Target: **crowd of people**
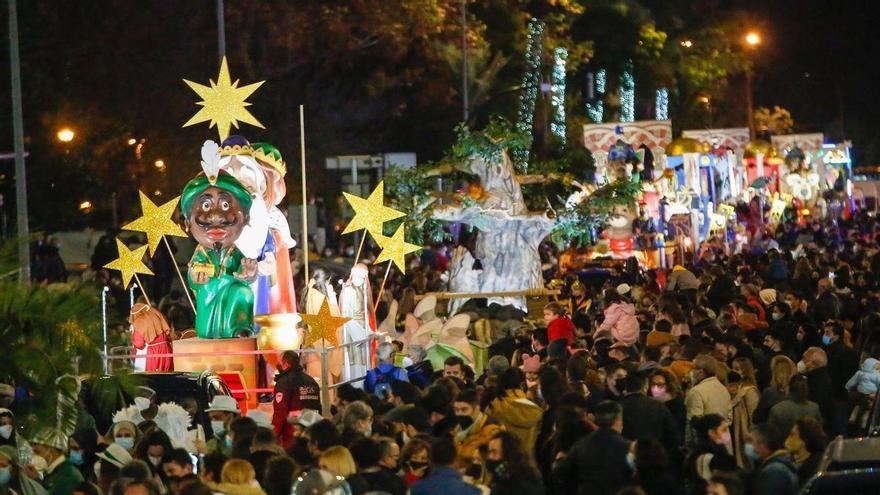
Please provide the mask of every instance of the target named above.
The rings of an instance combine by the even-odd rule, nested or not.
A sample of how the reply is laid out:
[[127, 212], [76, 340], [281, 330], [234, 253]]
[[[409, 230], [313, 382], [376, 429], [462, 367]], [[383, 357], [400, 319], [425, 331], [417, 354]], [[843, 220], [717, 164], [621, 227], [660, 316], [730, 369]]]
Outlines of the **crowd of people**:
[[[813, 477], [830, 438], [862, 434], [880, 383], [880, 286], [880, 256], [874, 238], [874, 219], [863, 218], [831, 224], [785, 225], [734, 256], [713, 245], [669, 270], [641, 270], [634, 262], [612, 270], [599, 286], [583, 282], [576, 274], [562, 274], [562, 294], [544, 308], [542, 320], [529, 329], [494, 341], [485, 371], [478, 375], [461, 357], [448, 357], [440, 370], [425, 369], [424, 353], [413, 352], [398, 340], [377, 346], [378, 362], [362, 385], [344, 384], [335, 390], [331, 418], [322, 417], [316, 382], [302, 371], [296, 352], [283, 355], [273, 420], [258, 410], [242, 415], [234, 399], [218, 395], [209, 409], [210, 428], [192, 419], [189, 448], [163, 430], [158, 418], [116, 422], [106, 433], [85, 427], [68, 437], [47, 429], [28, 440], [21, 438], [12, 410], [0, 410], [0, 494], [229, 494], [500, 494], [644, 494], [783, 495], [796, 493]], [[411, 366], [400, 366], [403, 353]]]

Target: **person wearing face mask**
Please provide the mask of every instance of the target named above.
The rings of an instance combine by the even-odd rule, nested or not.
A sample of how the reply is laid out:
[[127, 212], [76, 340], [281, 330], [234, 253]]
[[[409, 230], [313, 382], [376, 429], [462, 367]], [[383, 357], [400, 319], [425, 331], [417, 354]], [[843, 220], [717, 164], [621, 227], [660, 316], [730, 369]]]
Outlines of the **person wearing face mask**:
[[673, 418], [669, 410], [660, 402], [647, 397], [648, 383], [644, 375], [637, 373], [631, 373], [624, 381], [624, 395], [620, 402], [623, 409], [623, 426], [622, 436], [631, 440], [650, 438], [659, 441], [667, 452], [676, 453], [679, 445], [679, 435]]
[[43, 458], [48, 463], [42, 482], [43, 486], [50, 495], [66, 495], [72, 492], [75, 487], [84, 480], [82, 475], [73, 463], [68, 460], [65, 454], [68, 448], [68, 437], [59, 431], [51, 428], [41, 428], [31, 441], [35, 455]]
[[627, 465], [634, 471], [633, 483], [641, 488], [646, 495], [677, 495], [682, 493], [682, 489], [670, 470], [670, 463], [668, 459], [667, 452], [656, 439], [644, 438], [631, 443], [629, 452], [627, 454]]
[[0, 446], [0, 493], [15, 493], [19, 495], [47, 495], [46, 490], [37, 482], [31, 479], [22, 469], [19, 464], [19, 459], [18, 451], [15, 447], [8, 445]]
[[134, 404], [118, 411], [114, 414], [113, 422], [128, 421], [138, 425], [145, 421], [154, 421], [160, 430], [165, 432], [175, 445], [191, 451], [195, 451], [188, 434], [188, 430], [191, 420], [188, 412], [178, 405], [172, 402], [166, 402], [159, 404], [156, 392], [148, 387], [142, 386], [137, 388], [134, 399]]
[[130, 453], [134, 453], [134, 448], [141, 439], [141, 432], [134, 423], [127, 421], [120, 421], [113, 424], [108, 432], [105, 436], [105, 440], [118, 445]]
[[663, 404], [669, 411], [676, 426], [678, 438], [683, 439], [685, 432], [685, 427], [687, 419], [686, 410], [684, 404], [684, 398], [678, 378], [672, 373], [666, 369], [661, 368], [654, 371], [649, 378], [649, 394], [651, 398]]
[[823, 420], [823, 425], [826, 431], [831, 432], [835, 409], [834, 400], [834, 387], [828, 365], [829, 361], [825, 350], [819, 347], [810, 347], [804, 353], [801, 360], [796, 364], [798, 372], [806, 377], [809, 390], [808, 399], [818, 404]]
[[97, 432], [92, 428], [84, 428], [74, 432], [69, 439], [69, 452], [68, 457], [73, 464], [77, 467], [85, 480], [91, 481], [95, 481], [94, 470], [94, 465], [97, 459], [96, 455], [96, 451], [98, 440]]
[[489, 443], [486, 463], [486, 469], [492, 477], [491, 493], [496, 494], [514, 493], [520, 495], [538, 495], [544, 493], [540, 475], [531, 458], [523, 449], [522, 445], [518, 438], [510, 433], [502, 431], [496, 434]]
[[499, 377], [496, 389], [496, 396], [487, 409], [488, 416], [496, 421], [522, 440], [525, 448], [532, 452], [539, 432], [540, 422], [544, 411], [533, 402], [527, 399], [522, 389], [525, 379], [524, 373], [518, 368], [510, 368]]
[[826, 420], [830, 427], [828, 431], [832, 436], [847, 434], [848, 421], [852, 406], [845, 386], [850, 377], [859, 369], [859, 357], [856, 351], [844, 343], [844, 326], [838, 321], [825, 323], [822, 341], [828, 360], [828, 371], [831, 378], [833, 390], [833, 417]]
[[689, 450], [684, 463], [684, 478], [688, 493], [704, 493], [708, 481], [714, 472], [718, 470], [728, 472], [735, 471], [737, 468], [735, 460], [732, 455], [733, 451], [731, 433], [729, 429], [729, 423], [721, 416], [717, 414], [708, 414], [700, 416], [695, 416], [689, 421], [689, 425], [693, 429], [695, 437], [694, 447]]
[[411, 487], [427, 475], [431, 459], [431, 445], [426, 441], [419, 438], [415, 438], [406, 443], [401, 451], [400, 458], [401, 475], [408, 487]]
[[19, 454], [19, 458], [24, 459], [28, 459], [32, 456], [33, 452], [32, 448], [27, 440], [16, 431], [15, 417], [12, 411], [6, 408], [0, 408], [0, 446], [11, 446], [17, 449]]
[[226, 438], [230, 423], [241, 414], [235, 398], [223, 395], [219, 395], [214, 397], [206, 411], [209, 415], [211, 426], [212, 436], [207, 443], [207, 449], [209, 453], [218, 452], [228, 457], [231, 453], [232, 449], [232, 445], [227, 445]]
[[466, 389], [457, 396], [453, 403], [454, 412], [460, 428], [455, 437], [459, 453], [457, 466], [462, 469], [466, 468], [476, 462], [481, 462], [480, 450], [484, 448], [495, 435], [503, 429], [499, 423], [490, 420], [488, 416], [482, 413], [481, 406], [476, 391], [472, 389]]
[[347, 480], [355, 493], [383, 492], [392, 495], [406, 495], [407, 487], [403, 479], [396, 475], [397, 462], [400, 452], [399, 448], [393, 440], [387, 438], [377, 441], [367, 438], [362, 438], [355, 441], [349, 449], [358, 467], [358, 473], [349, 476]]
[[755, 495], [794, 495], [798, 492], [799, 484], [795, 466], [788, 452], [784, 447], [784, 438], [772, 424], [761, 424], [754, 427], [745, 448], [746, 453], [755, 462], [756, 466], [753, 488]]
[[171, 453], [174, 449], [170, 440], [166, 434], [160, 430], [154, 430], [145, 435], [141, 442], [135, 447], [134, 458], [146, 462], [149, 467], [152, 474], [156, 480], [161, 480], [163, 484], [167, 479], [166, 475], [162, 467], [162, 460], [164, 456]]

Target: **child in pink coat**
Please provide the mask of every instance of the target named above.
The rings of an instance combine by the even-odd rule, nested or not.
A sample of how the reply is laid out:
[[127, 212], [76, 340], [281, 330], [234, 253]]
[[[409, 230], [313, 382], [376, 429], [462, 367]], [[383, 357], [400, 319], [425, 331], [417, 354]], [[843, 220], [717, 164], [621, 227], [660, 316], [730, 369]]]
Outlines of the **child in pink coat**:
[[636, 315], [636, 310], [634, 305], [626, 301], [615, 289], [606, 291], [605, 300], [604, 321], [597, 329], [593, 336], [595, 338], [598, 333], [604, 331], [610, 331], [614, 339], [629, 346], [634, 344], [638, 341], [639, 333], [639, 325]]

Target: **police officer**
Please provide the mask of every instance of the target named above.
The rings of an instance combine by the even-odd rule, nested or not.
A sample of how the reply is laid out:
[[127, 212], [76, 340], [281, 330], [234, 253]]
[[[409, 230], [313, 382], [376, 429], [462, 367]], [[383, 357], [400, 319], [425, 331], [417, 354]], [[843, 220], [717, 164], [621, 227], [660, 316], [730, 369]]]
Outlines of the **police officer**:
[[286, 449], [291, 443], [294, 436], [294, 430], [293, 423], [303, 409], [321, 411], [320, 389], [316, 380], [303, 371], [298, 353], [288, 350], [282, 354], [279, 364], [279, 372], [276, 376], [275, 384], [273, 426], [279, 442]]

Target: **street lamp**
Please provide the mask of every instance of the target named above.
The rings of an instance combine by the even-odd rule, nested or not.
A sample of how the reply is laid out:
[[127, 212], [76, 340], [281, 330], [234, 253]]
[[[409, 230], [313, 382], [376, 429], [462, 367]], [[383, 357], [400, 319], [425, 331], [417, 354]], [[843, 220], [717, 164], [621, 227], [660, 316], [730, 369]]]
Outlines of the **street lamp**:
[[161, 170], [162, 169], [165, 167], [165, 163], [163, 160], [159, 159], [154, 162], [154, 164], [156, 168]]
[[[747, 115], [750, 139], [754, 139], [754, 127], [752, 83], [753, 75], [752, 63], [749, 63], [746, 68], [746, 93]], [[755, 31], [750, 31], [744, 37], [745, 45], [748, 49], [755, 50], [761, 43], [761, 35]]]
[[746, 34], [745, 39], [746, 44], [750, 47], [755, 47], [761, 43], [761, 39], [760, 34], [754, 31], [751, 31]]
[[690, 48], [693, 46], [693, 42], [691, 40], [687, 39], [680, 41], [680, 46], [684, 47], [685, 48]]
[[69, 128], [66, 127], [59, 130], [56, 135], [58, 140], [61, 142], [66, 143], [72, 142], [75, 136], [75, 132]]

